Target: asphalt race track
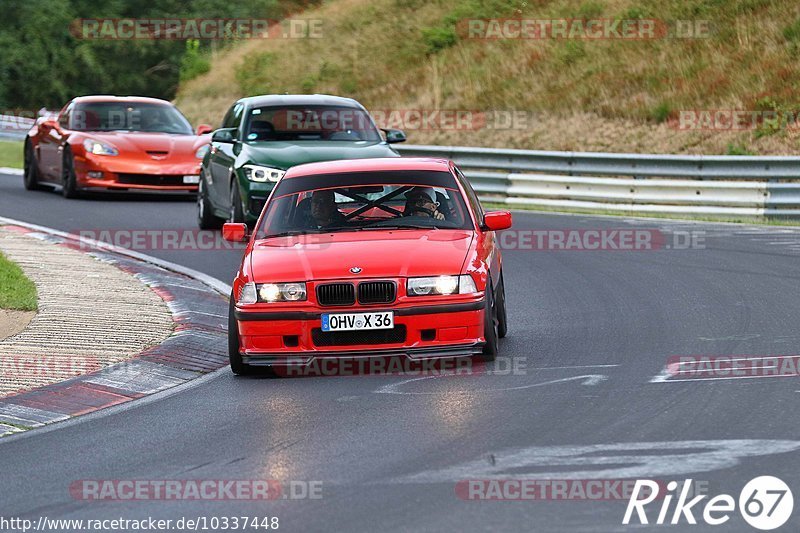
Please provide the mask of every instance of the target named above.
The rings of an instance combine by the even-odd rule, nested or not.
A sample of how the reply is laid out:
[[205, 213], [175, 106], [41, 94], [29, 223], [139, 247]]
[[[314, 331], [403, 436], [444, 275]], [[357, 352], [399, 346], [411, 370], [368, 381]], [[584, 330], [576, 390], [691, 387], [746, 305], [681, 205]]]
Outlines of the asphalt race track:
[[[797, 354], [800, 341], [800, 230], [618, 218], [515, 213], [515, 230], [642, 228], [666, 233], [700, 232], [703, 243], [693, 248], [646, 251], [563, 251], [508, 250], [504, 252], [510, 331], [500, 347], [504, 359], [475, 375], [427, 377], [377, 376], [274, 379], [236, 378], [226, 370], [179, 394], [64, 427], [0, 442], [0, 496], [6, 516], [95, 519], [102, 518], [276, 516], [285, 531], [621, 531], [627, 501], [483, 501], [462, 499], [456, 489], [460, 480], [495, 478], [570, 480], [637, 478], [681, 481], [690, 478], [705, 484], [710, 494], [738, 494], [746, 482], [759, 475], [776, 475], [793, 487], [800, 487], [800, 385], [795, 377], [675, 380], [663, 374], [669, 357], [677, 355], [752, 356]], [[52, 192], [26, 192], [20, 176], [0, 176], [0, 215], [67, 231], [114, 229], [195, 229], [195, 206], [192, 200], [170, 197], [103, 195], [71, 202]], [[69, 485], [82, 479], [213, 480], [277, 479], [322, 482], [321, 499], [282, 499], [272, 502], [80, 501], [70, 496]], [[142, 251], [190, 267], [230, 283], [240, 256], [236, 250]], [[723, 530], [753, 531], [737, 512]], [[689, 528], [684, 520], [678, 530], [715, 530], [703, 524]], [[785, 530], [796, 531], [799, 505]], [[661, 504], [646, 508], [652, 524]], [[506, 371], [516, 360], [518, 372]]]

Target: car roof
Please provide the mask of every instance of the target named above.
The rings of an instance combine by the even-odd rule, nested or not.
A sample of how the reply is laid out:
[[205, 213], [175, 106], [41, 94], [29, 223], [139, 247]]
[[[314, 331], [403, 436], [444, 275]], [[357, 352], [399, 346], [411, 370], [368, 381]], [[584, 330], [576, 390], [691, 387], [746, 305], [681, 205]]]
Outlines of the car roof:
[[171, 102], [162, 99], [138, 96], [125, 96], [103, 95], [88, 95], [74, 98], [72, 102], [79, 103], [93, 103], [114, 102], [147, 103], [167, 105], [172, 106]]
[[289, 179], [301, 176], [327, 174], [335, 174], [351, 172], [413, 171], [432, 171], [449, 172], [450, 166], [450, 161], [446, 159], [410, 157], [406, 158], [395, 158], [350, 159], [297, 165], [289, 169], [283, 179]]
[[237, 101], [250, 107], [271, 106], [313, 105], [321, 105], [347, 107], [362, 109], [364, 107], [354, 99], [330, 95], [315, 94], [313, 95], [262, 95], [243, 98]]

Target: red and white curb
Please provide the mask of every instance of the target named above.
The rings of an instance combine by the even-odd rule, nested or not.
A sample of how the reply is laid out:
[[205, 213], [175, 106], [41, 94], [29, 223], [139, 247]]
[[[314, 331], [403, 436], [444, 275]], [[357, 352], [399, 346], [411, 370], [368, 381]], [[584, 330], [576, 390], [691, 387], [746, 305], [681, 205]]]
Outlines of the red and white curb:
[[68, 380], [0, 399], [0, 437], [58, 422], [136, 400], [184, 385], [227, 366], [227, 319], [229, 286], [215, 279], [191, 269], [139, 253], [86, 239], [48, 228], [0, 217], [0, 223], [25, 229], [30, 234], [49, 241], [55, 245], [80, 250], [127, 272], [146, 284], [166, 302], [175, 323], [175, 332], [160, 345], [150, 348], [129, 360]]

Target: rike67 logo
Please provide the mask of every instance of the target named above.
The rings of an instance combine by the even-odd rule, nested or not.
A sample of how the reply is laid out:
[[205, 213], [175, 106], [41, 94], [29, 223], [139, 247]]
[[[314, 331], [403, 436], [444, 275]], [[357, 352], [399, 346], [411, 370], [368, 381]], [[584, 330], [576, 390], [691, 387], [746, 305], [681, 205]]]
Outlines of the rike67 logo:
[[[721, 494], [711, 498], [701, 504], [709, 495], [698, 495], [689, 499], [692, 482], [690, 478], [683, 483], [682, 488], [674, 481], [667, 484], [667, 494], [659, 498], [659, 484], [651, 480], [637, 480], [630, 498], [622, 523], [626, 525], [630, 524], [635, 512], [639, 524], [646, 525], [650, 523], [645, 506], [659, 499], [660, 507], [655, 523], [659, 525], [668, 524], [675, 525], [685, 523], [693, 525], [697, 524], [695, 513], [699, 513], [705, 523], [713, 526], [725, 524], [736, 510], [737, 502], [732, 495]], [[772, 530], [782, 526], [789, 520], [793, 510], [793, 495], [787, 484], [777, 477], [769, 476], [760, 476], [748, 482], [741, 491], [738, 498], [738, 510], [744, 520], [751, 526], [760, 530]], [[673, 509], [671, 507], [676, 495], [677, 500]]]

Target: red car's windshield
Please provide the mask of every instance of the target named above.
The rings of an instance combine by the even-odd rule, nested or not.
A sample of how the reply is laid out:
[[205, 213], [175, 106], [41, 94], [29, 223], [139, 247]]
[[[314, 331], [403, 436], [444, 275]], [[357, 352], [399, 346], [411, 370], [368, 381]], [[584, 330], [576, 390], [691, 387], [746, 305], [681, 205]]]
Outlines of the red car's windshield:
[[95, 102], [77, 104], [74, 109], [70, 118], [71, 129], [79, 131], [128, 131], [192, 135], [193, 131], [189, 122], [177, 109], [169, 105], [161, 104], [129, 102]]
[[259, 238], [298, 234], [393, 229], [475, 229], [455, 179], [447, 172], [412, 172], [366, 172], [345, 174], [299, 177], [281, 181], [267, 207], [258, 232]]

